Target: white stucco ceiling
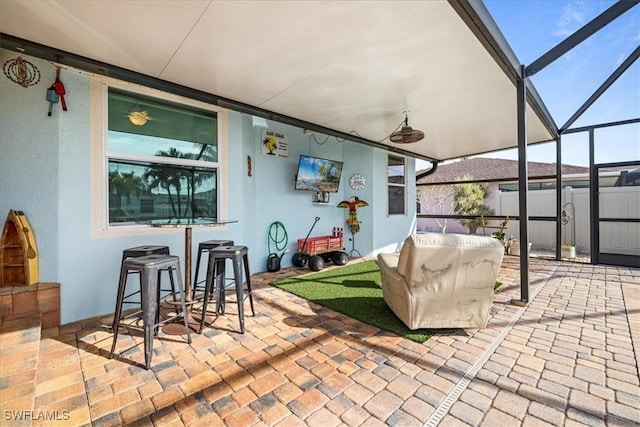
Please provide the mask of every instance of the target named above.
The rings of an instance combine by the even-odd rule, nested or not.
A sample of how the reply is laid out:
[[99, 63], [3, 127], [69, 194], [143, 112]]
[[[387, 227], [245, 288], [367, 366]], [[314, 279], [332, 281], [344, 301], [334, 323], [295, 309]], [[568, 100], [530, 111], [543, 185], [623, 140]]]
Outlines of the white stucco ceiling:
[[[426, 133], [425, 140], [400, 147], [420, 156], [438, 159], [447, 159], [517, 146], [516, 87], [447, 1], [334, 2], [324, 1], [47, 1], [27, 0], [23, 1], [0, 1], [0, 32], [267, 110], [347, 133], [352, 131], [369, 140], [378, 141], [389, 135], [404, 120], [403, 111], [409, 109], [409, 125]], [[527, 134], [529, 143], [549, 140], [553, 137], [536, 114], [528, 112]]]

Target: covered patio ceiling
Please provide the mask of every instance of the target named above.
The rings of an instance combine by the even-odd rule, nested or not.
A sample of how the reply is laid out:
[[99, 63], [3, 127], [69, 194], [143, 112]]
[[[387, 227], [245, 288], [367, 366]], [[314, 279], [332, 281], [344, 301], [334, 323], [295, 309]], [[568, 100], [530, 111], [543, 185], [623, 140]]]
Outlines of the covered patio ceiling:
[[[519, 64], [482, 3], [463, 0], [437, 1], [326, 2], [238, 1], [20, 1], [0, 2], [1, 47], [67, 65], [203, 99], [229, 108], [289, 123], [320, 133], [343, 137], [427, 160], [444, 160], [517, 146], [516, 78]], [[528, 143], [552, 140], [558, 131], [533, 87], [529, 85], [526, 129]], [[402, 123], [407, 109], [409, 125], [426, 133], [425, 139], [411, 144], [393, 144], [386, 137]]]

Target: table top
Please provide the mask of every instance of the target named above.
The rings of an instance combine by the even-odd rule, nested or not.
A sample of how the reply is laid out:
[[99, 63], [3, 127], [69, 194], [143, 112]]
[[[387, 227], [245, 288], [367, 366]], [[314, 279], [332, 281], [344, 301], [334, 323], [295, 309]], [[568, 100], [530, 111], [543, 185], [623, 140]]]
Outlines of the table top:
[[238, 220], [228, 219], [202, 218], [183, 218], [181, 219], [173, 218], [167, 219], [156, 219], [144, 222], [144, 223], [152, 226], [153, 227], [180, 227], [217, 226], [238, 222]]

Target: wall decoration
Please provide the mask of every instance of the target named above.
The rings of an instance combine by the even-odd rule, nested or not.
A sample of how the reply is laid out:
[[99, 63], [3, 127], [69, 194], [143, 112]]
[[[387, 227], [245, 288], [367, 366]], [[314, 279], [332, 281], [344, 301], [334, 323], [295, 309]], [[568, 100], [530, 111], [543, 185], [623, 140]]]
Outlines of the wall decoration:
[[357, 208], [359, 207], [370, 206], [366, 201], [360, 199], [356, 196], [352, 196], [349, 200], [342, 201], [336, 206], [343, 208], [348, 208], [348, 215], [346, 223], [349, 227], [352, 234], [359, 232], [360, 228], [360, 223], [357, 217]]
[[59, 102], [59, 96], [54, 87], [53, 86], [46, 90], [45, 100], [46, 99], [49, 103], [48, 116], [52, 116], [53, 107], [53, 103], [54, 104]]
[[363, 175], [359, 174], [353, 174], [350, 179], [349, 184], [352, 189], [357, 191], [361, 190], [365, 187], [366, 183], [366, 180]]
[[351, 250], [349, 251], [348, 256], [351, 257], [356, 254], [361, 257], [362, 256], [359, 251], [355, 247], [355, 234], [360, 231], [360, 223], [357, 217], [357, 208], [359, 207], [370, 206], [366, 201], [360, 199], [356, 196], [352, 196], [349, 200], [342, 201], [336, 206], [343, 208], [348, 208], [348, 216], [346, 222], [348, 226], [351, 233], [351, 238], [349, 239], [351, 242]]
[[67, 111], [67, 107], [65, 98], [64, 96], [66, 92], [65, 89], [64, 85], [60, 80], [60, 68], [56, 68], [56, 77], [55, 81], [52, 86], [52, 87], [59, 96], [61, 105], [63, 110], [63, 111]]
[[40, 81], [41, 75], [39, 70], [35, 65], [19, 56], [19, 57], [5, 62], [3, 66], [4, 74], [12, 81], [26, 88], [26, 87], [35, 85]]
[[282, 157], [288, 157], [288, 139], [287, 135], [265, 129], [262, 133], [262, 155], [268, 155]]
[[[52, 116], [53, 104], [58, 103], [60, 100], [62, 107], [63, 111], [67, 111], [66, 101], [64, 96], [66, 92], [63, 84], [60, 80], [60, 68], [57, 68], [56, 73], [56, 79], [52, 86], [47, 90], [45, 97], [49, 104], [48, 116]], [[130, 116], [130, 120], [135, 124], [132, 119]]]

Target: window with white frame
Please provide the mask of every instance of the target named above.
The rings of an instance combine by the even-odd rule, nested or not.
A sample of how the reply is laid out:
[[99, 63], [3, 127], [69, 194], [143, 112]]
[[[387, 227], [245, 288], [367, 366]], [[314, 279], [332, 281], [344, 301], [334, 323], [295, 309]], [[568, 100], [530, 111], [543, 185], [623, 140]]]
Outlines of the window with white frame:
[[105, 157], [108, 173], [107, 183], [108, 199], [108, 225], [113, 226], [133, 224], [155, 219], [219, 218], [219, 185], [220, 169], [217, 112], [115, 88], [109, 86], [107, 99], [108, 109], [108, 124]]
[[390, 154], [388, 156], [388, 166], [387, 170], [388, 176], [388, 211], [389, 215], [406, 214], [406, 193], [405, 170], [405, 158]]

